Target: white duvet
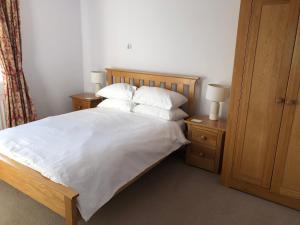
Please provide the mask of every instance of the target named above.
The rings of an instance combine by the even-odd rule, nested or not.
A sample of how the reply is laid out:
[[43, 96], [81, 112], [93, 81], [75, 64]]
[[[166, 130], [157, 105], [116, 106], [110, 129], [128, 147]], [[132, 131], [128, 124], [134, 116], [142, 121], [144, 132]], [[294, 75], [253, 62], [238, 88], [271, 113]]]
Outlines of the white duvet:
[[80, 194], [78, 200], [78, 208], [83, 218], [87, 220], [101, 207], [112, 198], [117, 190], [148, 167], [169, 154], [187, 142], [177, 122], [166, 121], [140, 115], [107, 109], [96, 108], [84, 110], [44, 119], [14, 128], [4, 130], [0, 132], [0, 153], [5, 155], [39, 172], [46, 177], [56, 182], [71, 187]]

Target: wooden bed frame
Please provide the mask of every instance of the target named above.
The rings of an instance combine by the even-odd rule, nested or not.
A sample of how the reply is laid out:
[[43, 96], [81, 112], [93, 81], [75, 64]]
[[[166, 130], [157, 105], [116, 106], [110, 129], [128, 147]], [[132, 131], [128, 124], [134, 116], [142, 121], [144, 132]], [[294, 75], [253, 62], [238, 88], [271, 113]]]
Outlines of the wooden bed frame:
[[[0, 179], [52, 210], [64, 218], [66, 225], [76, 225], [80, 215], [76, 207], [76, 201], [79, 194], [73, 189], [54, 182], [43, 176], [38, 172], [11, 159], [5, 156], [0, 154]], [[189, 108], [191, 108], [194, 97], [194, 92], [196, 83], [199, 77], [193, 76], [186, 76], [166, 74], [118, 69], [106, 69], [108, 84], [123, 82], [132, 83], [137, 87], [144, 85], [164, 87], [169, 90], [173, 90], [186, 95], [189, 101]], [[116, 192], [116, 194], [123, 190], [156, 165], [163, 160], [160, 161], [151, 166], [135, 178], [130, 181]]]

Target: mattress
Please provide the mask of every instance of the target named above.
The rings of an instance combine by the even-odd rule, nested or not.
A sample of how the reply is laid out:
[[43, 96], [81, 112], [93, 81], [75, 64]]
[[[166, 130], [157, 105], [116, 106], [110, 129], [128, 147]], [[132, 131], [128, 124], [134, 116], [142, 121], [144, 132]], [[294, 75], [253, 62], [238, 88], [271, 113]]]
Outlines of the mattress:
[[95, 212], [114, 196], [118, 189], [158, 161], [188, 142], [185, 138], [178, 122], [168, 121], [146, 117], [142, 115], [101, 108], [94, 108], [47, 118], [13, 128], [5, 129], [0, 132], [0, 153], [39, 172], [44, 176], [55, 182], [71, 187], [79, 193], [77, 206], [84, 220], [88, 220]]

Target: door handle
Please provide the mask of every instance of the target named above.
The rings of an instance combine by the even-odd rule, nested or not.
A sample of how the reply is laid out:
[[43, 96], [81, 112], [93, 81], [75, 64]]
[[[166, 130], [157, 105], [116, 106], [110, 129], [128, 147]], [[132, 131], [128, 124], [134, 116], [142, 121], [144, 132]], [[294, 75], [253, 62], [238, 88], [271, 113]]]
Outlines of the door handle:
[[276, 104], [283, 104], [285, 101], [285, 99], [281, 97], [277, 97], [275, 100]]
[[297, 104], [297, 100], [287, 100], [286, 103], [288, 105], [296, 105]]

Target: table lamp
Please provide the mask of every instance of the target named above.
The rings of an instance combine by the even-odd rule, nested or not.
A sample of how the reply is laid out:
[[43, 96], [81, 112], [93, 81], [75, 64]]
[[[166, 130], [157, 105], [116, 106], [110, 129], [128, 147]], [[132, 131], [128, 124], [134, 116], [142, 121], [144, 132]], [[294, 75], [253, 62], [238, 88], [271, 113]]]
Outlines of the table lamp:
[[229, 88], [225, 86], [217, 84], [208, 84], [207, 89], [206, 95], [206, 99], [210, 100], [211, 101], [209, 119], [212, 120], [218, 120], [219, 116], [220, 101], [221, 102], [225, 102], [226, 100], [229, 96]]
[[106, 85], [106, 77], [105, 72], [101, 71], [93, 71], [91, 72], [90, 73], [91, 79], [91, 83], [94, 83], [95, 85], [95, 93], [97, 93], [100, 89]]

